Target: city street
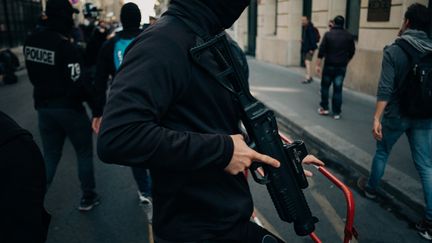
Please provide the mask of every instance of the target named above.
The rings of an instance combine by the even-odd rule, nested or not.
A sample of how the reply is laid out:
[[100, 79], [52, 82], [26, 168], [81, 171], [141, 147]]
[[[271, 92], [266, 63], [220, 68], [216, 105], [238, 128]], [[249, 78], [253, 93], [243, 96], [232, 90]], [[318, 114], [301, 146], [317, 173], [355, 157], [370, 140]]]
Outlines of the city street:
[[[77, 209], [80, 197], [75, 154], [69, 142], [66, 142], [63, 156], [54, 181], [46, 197], [46, 207], [52, 219], [47, 243], [134, 243], [149, 242], [148, 223], [143, 209], [139, 204], [135, 185], [130, 169], [126, 167], [105, 164], [99, 161], [95, 154], [95, 167], [97, 190], [101, 197], [101, 204], [89, 213], [80, 213]], [[309, 123], [318, 124], [357, 144], [368, 151], [373, 150], [374, 144], [370, 134], [370, 128], [365, 125], [351, 128], [347, 120], [371, 121], [372, 111], [355, 97], [346, 97], [345, 107], [357, 106], [362, 112], [357, 115], [358, 110], [344, 109], [341, 121], [320, 117], [316, 113], [319, 100], [319, 88], [317, 84], [305, 85], [300, 84], [303, 77], [290, 69], [262, 63], [250, 58], [251, 80], [251, 89], [257, 97], [264, 100], [275, 100], [282, 108], [278, 112], [297, 116]], [[389, 205], [382, 205], [366, 199], [354, 190], [356, 209], [355, 225], [360, 235], [359, 242], [428, 242], [421, 238], [413, 228], [412, 221], [396, 212]], [[309, 168], [315, 175], [309, 182], [310, 186], [305, 193], [313, 214], [320, 219], [316, 232], [323, 242], [337, 243], [342, 241], [346, 208], [343, 194], [317, 171], [313, 168]], [[40, 138], [37, 126], [37, 115], [33, 107], [32, 88], [25, 71], [18, 72], [19, 82], [13, 85], [0, 85], [0, 110], [11, 116], [23, 127], [29, 130], [34, 136], [40, 146]], [[288, 242], [313, 242], [308, 238], [296, 237], [292, 225], [279, 220], [265, 187], [256, 183], [250, 178], [251, 188], [259, 218], [263, 221], [265, 226]], [[403, 141], [397, 145], [393, 158], [410, 161], [405, 142]], [[349, 172], [330, 167], [337, 177], [353, 185]], [[406, 171], [411, 177], [417, 178], [411, 163], [406, 163], [398, 169]], [[420, 219], [420, 215], [412, 213], [412, 218]], [[343, 133], [345, 130], [353, 132], [351, 134]], [[365, 136], [358, 136], [361, 132]], [[363, 130], [368, 131], [367, 135]]]

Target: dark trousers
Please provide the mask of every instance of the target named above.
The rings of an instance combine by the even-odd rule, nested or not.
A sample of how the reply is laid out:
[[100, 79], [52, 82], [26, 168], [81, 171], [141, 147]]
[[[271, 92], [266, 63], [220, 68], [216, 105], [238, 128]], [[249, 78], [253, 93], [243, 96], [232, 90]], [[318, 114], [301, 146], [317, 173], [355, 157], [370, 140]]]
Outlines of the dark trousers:
[[271, 233], [267, 230], [261, 227], [254, 223], [250, 222], [245, 223], [240, 225], [233, 230], [225, 234], [221, 237], [214, 239], [193, 241], [183, 242], [176, 242], [164, 240], [159, 238], [155, 235], [155, 243], [285, 243], [280, 239]]
[[320, 105], [324, 110], [329, 110], [329, 87], [333, 84], [332, 110], [334, 114], [341, 114], [342, 98], [343, 82], [345, 77], [346, 71], [346, 67], [324, 66], [322, 77], [321, 86], [321, 100]]
[[69, 138], [76, 152], [78, 163], [78, 174], [84, 196], [93, 194], [95, 186], [93, 163], [93, 147], [91, 123], [84, 109], [79, 110], [56, 108], [46, 108], [44, 109], [38, 109], [39, 127], [43, 145], [44, 156], [46, 164], [47, 184], [50, 185], [53, 179], [62, 154], [63, 147], [66, 137]]
[[147, 169], [138, 167], [132, 167], [132, 170], [133, 176], [137, 184], [139, 191], [145, 195], [143, 196], [150, 197], [151, 197], [151, 178], [149, 174], [148, 173]]
[[1, 211], [0, 222], [0, 242], [7, 242], [11, 243], [26, 242], [42, 243], [46, 241], [50, 219], [50, 216], [44, 208], [44, 200], [46, 189], [44, 164], [41, 152], [30, 135], [20, 135], [9, 141], [4, 144], [0, 144], [0, 183], [1, 187], [0, 206]]

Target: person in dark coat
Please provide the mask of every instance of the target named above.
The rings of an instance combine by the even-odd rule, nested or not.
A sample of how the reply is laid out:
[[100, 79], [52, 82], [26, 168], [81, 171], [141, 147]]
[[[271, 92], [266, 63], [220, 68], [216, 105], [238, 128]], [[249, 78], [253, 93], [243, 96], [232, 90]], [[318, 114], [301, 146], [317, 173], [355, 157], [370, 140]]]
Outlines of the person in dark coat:
[[50, 218], [44, 207], [44, 198], [46, 191], [46, 182], [44, 162], [41, 152], [29, 132], [23, 129], [11, 118], [4, 113], [0, 111], [0, 176], [1, 194], [0, 207], [1, 211], [0, 224], [0, 242], [17, 243], [42, 243], [46, 241]]
[[[106, 99], [106, 94], [109, 79], [114, 77], [121, 64], [121, 61], [124, 57], [127, 45], [143, 31], [140, 29], [141, 15], [140, 11], [137, 5], [133, 3], [127, 3], [122, 6], [120, 17], [123, 30], [115, 34], [115, 36], [105, 42], [100, 50], [96, 68], [96, 79], [95, 83], [96, 89], [95, 104], [95, 108], [93, 111], [93, 116], [92, 127], [94, 132], [98, 134]], [[138, 195], [140, 202], [147, 205], [150, 210], [151, 208], [152, 201], [151, 196], [151, 180], [146, 168], [132, 167], [132, 172], [135, 180], [138, 186]]]
[[[154, 25], [148, 28], [133, 41], [113, 82], [105, 109], [97, 144], [99, 156], [103, 162], [141, 166], [150, 169], [153, 182], [153, 227], [156, 242], [243, 242], [254, 243], [282, 241], [263, 228], [249, 221], [253, 211], [253, 203], [248, 183], [243, 174], [253, 161], [260, 161], [270, 166], [279, 167], [279, 162], [248, 147], [243, 138], [239, 125], [241, 112], [231, 93], [190, 57], [190, 49], [202, 43], [202, 38], [187, 23], [191, 22], [200, 27], [203, 33], [211, 37], [219, 34], [231, 26], [250, 3], [246, 0], [171, 0], [168, 10]], [[203, 55], [202, 61], [213, 60]]]
[[353, 35], [344, 28], [345, 20], [343, 16], [336, 16], [334, 19], [334, 24], [330, 31], [325, 34], [319, 48], [318, 58], [316, 65], [317, 73], [321, 75], [321, 60], [325, 59], [321, 85], [321, 98], [320, 107], [317, 112], [321, 115], [330, 115], [329, 106], [329, 89], [332, 84], [333, 86], [332, 108], [333, 114], [333, 118], [337, 120], [341, 118], [342, 106], [342, 99], [343, 83], [347, 69], [348, 64], [355, 54], [355, 43]]
[[82, 59], [76, 45], [71, 42], [70, 35], [74, 25], [73, 16], [76, 11], [68, 0], [48, 0], [46, 8], [48, 19], [47, 28], [31, 35], [26, 39], [24, 47], [24, 55], [29, 78], [33, 86], [34, 105], [38, 113], [38, 124], [41, 135], [47, 174], [47, 184], [51, 184], [56, 173], [57, 167], [62, 155], [63, 145], [66, 139], [69, 138], [77, 154], [78, 175], [81, 183], [82, 197], [78, 208], [82, 211], [88, 211], [99, 204], [99, 198], [95, 190], [95, 183], [93, 163], [93, 147], [91, 123], [84, 106], [83, 102], [87, 97], [81, 71], [82, 65]]
[[318, 39], [316, 30], [313, 24], [309, 19], [307, 16], [303, 16], [302, 19], [302, 34], [301, 51], [302, 57], [304, 61], [306, 71], [305, 76], [305, 80], [302, 82], [305, 84], [311, 83], [313, 80], [312, 75], [312, 71], [311, 62], [313, 58], [314, 53], [317, 48], [317, 45]]

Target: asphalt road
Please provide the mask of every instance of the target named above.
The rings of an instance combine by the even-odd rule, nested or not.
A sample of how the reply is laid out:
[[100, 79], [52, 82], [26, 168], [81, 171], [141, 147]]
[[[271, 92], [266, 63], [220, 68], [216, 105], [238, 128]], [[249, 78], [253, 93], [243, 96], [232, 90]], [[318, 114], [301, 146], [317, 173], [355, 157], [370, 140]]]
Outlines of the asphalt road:
[[[80, 193], [76, 170], [75, 155], [71, 146], [67, 141], [64, 148], [64, 153], [55, 180], [46, 197], [46, 208], [53, 216], [47, 243], [121, 243], [148, 242], [148, 232], [147, 221], [142, 209], [139, 205], [136, 193], [136, 187], [129, 168], [103, 164], [95, 156], [95, 166], [97, 189], [102, 199], [101, 205], [88, 213], [81, 213], [76, 209], [80, 198]], [[412, 228], [410, 222], [400, 219], [398, 215], [374, 202], [365, 199], [354, 191], [356, 202], [356, 223], [357, 229], [360, 234], [360, 242], [425, 242]], [[320, 219], [316, 232], [324, 242], [341, 242], [345, 215], [345, 204], [342, 193], [316, 171], [315, 176], [310, 182], [310, 186], [305, 192], [313, 214]], [[0, 109], [14, 118], [19, 124], [33, 133], [36, 140], [40, 145], [40, 138], [37, 128], [37, 116], [33, 108], [31, 92], [32, 88], [24, 71], [20, 71], [18, 84], [7, 86], [0, 86]], [[298, 106], [302, 105], [309, 106], [308, 110], [315, 110], [317, 93], [316, 84], [312, 85], [309, 93], [301, 93], [298, 88], [288, 88], [279, 90], [284, 80], [301, 80], [299, 76], [280, 68], [272, 69], [270, 65], [254, 62], [251, 67], [252, 73], [252, 84], [257, 92], [257, 87], [276, 87], [279, 91], [271, 93], [276, 99], [288, 95], [295, 95], [305, 99], [296, 104], [286, 104]], [[295, 236], [292, 225], [280, 221], [274, 209], [265, 187], [251, 181], [251, 187], [256, 207], [262, 220], [288, 242], [313, 242], [309, 239]], [[323, 124], [331, 125], [335, 122], [330, 119], [322, 119]], [[348, 110], [344, 119], [352, 119]], [[342, 175], [337, 173], [338, 177], [345, 178], [346, 174]], [[369, 115], [369, 111], [365, 111], [364, 115]], [[357, 119], [369, 119], [366, 117]], [[322, 118], [317, 116], [317, 120]]]
[[[148, 223], [144, 209], [140, 206], [137, 193], [137, 188], [129, 168], [121, 166], [105, 164], [99, 161], [95, 154], [94, 158], [96, 185], [96, 189], [101, 198], [101, 204], [88, 213], [81, 213], [77, 209], [81, 195], [77, 173], [75, 153], [69, 141], [66, 141], [60, 163], [54, 180], [46, 196], [46, 209], [52, 216], [47, 243], [149, 243]], [[39, 133], [37, 127], [37, 114], [33, 108], [32, 93], [32, 87], [24, 71], [19, 71], [19, 83], [6, 86], [0, 84], [0, 110], [6, 113], [16, 120], [20, 125], [32, 133], [37, 143], [41, 145]]]

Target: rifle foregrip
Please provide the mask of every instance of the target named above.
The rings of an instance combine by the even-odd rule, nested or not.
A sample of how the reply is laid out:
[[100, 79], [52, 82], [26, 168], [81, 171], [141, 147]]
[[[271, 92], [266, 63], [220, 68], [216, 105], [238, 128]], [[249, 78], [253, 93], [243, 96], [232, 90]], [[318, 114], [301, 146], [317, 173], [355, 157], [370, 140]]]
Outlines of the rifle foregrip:
[[[250, 124], [245, 124], [249, 135], [252, 135], [257, 147], [258, 152], [265, 154], [281, 162], [279, 169], [265, 165], [264, 169], [268, 179], [266, 186], [280, 218], [285, 222], [294, 223], [294, 228], [297, 235], [304, 236], [309, 234], [314, 231], [317, 218], [313, 217], [302, 190], [305, 187], [303, 170], [301, 166], [301, 162], [306, 155], [303, 156], [306, 150], [290, 147], [288, 152], [284, 147], [279, 135], [275, 117], [273, 112], [265, 108], [259, 109], [251, 109], [247, 114], [250, 119]], [[261, 104], [257, 103], [254, 108], [259, 108]], [[296, 157], [296, 160], [291, 160], [292, 155]]]

